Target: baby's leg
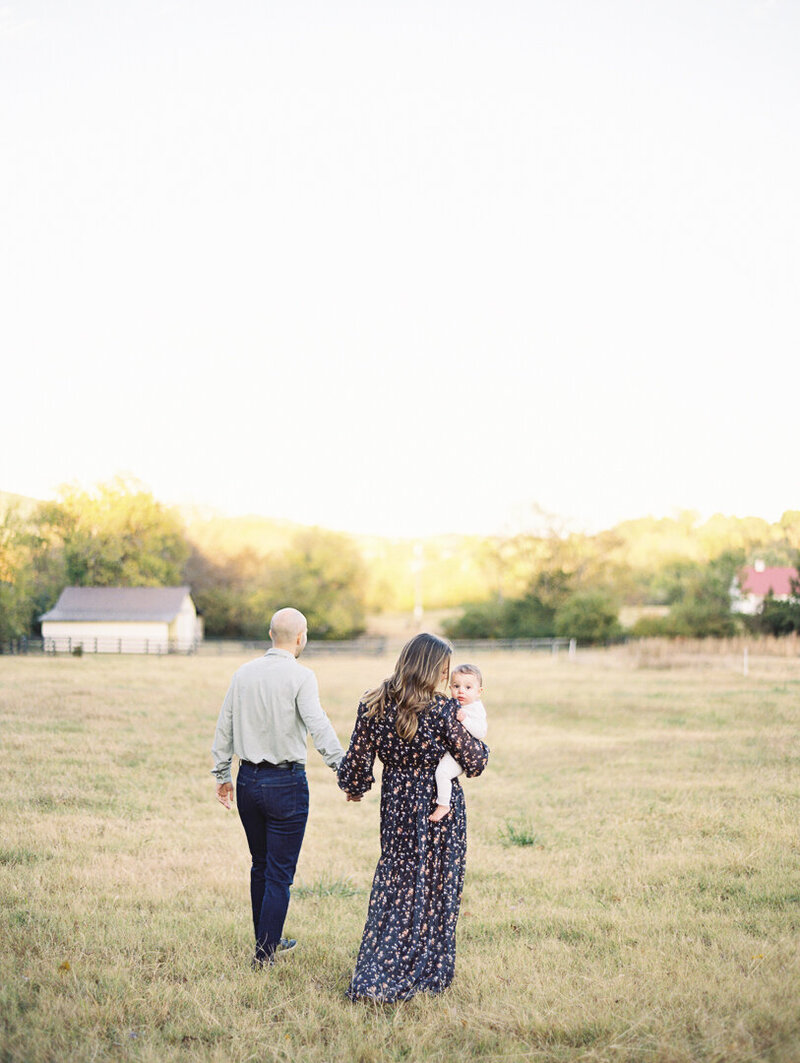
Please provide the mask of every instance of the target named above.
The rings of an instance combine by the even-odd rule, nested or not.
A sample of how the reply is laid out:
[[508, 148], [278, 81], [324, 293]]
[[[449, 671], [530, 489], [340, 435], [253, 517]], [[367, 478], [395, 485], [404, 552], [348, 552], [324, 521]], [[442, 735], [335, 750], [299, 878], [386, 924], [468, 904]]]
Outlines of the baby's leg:
[[428, 819], [435, 822], [444, 818], [450, 811], [452, 788], [451, 781], [463, 772], [463, 767], [447, 752], [440, 761], [435, 773], [437, 796], [437, 807]]
[[446, 754], [442, 758], [435, 772], [437, 801], [438, 805], [450, 808], [452, 789], [452, 779], [461, 773], [461, 768], [450, 754]]

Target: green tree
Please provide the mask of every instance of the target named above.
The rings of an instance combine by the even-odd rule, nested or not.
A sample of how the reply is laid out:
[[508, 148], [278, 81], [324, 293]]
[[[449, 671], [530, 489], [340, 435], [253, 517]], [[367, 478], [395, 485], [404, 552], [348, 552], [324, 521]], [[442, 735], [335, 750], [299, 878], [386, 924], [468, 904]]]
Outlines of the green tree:
[[490, 600], [492, 601], [471, 604], [466, 606], [461, 616], [448, 619], [442, 625], [445, 635], [449, 638], [475, 639], [504, 637], [505, 628], [504, 622], [506, 605], [504, 601]]
[[21, 517], [17, 507], [8, 504], [0, 515], [0, 643], [29, 634], [34, 606], [32, 592], [32, 573], [30, 547], [30, 534], [26, 523]]
[[443, 626], [446, 635], [451, 638], [477, 639], [484, 638], [528, 638], [551, 637], [555, 634], [555, 607], [544, 601], [537, 594], [529, 594], [522, 597], [501, 601], [478, 603], [466, 607], [462, 615], [446, 622]]
[[745, 556], [743, 550], [732, 550], [724, 553], [707, 564], [682, 571], [682, 580], [673, 593], [673, 603], [665, 625], [666, 633], [675, 636], [704, 637], [728, 637], [735, 634], [739, 626], [737, 618], [731, 611], [730, 591], [733, 580], [743, 565]]
[[363, 632], [365, 615], [366, 571], [361, 557], [350, 537], [312, 527], [296, 533], [288, 548], [279, 555], [265, 555], [252, 548], [245, 548], [232, 557], [211, 560], [195, 546], [186, 565], [186, 579], [192, 588], [195, 602], [204, 619], [206, 633], [211, 636], [267, 639], [270, 616], [280, 607], [291, 605], [301, 610], [308, 619], [310, 637], [316, 639], [339, 639], [355, 637]]
[[275, 584], [269, 595], [275, 609], [291, 604], [307, 616], [310, 638], [325, 639], [351, 638], [363, 633], [365, 626], [364, 604], [367, 584], [366, 570], [360, 554], [349, 536], [312, 527], [297, 534], [281, 566], [274, 572]]
[[57, 502], [43, 504], [35, 516], [38, 532], [37, 562], [41, 583], [80, 586], [163, 586], [180, 584], [189, 549], [182, 523], [175, 513], [160, 503], [136, 481], [119, 477], [90, 492], [69, 486], [62, 488]]
[[555, 616], [555, 631], [558, 636], [576, 638], [579, 642], [593, 644], [602, 643], [618, 638], [622, 632], [618, 617], [618, 607], [614, 600], [603, 590], [587, 590], [577, 592], [569, 597], [559, 606]]
[[529, 593], [521, 598], [512, 600], [505, 603], [503, 622], [504, 636], [514, 638], [551, 638], [555, 633], [555, 624], [556, 608], [537, 594]]
[[783, 535], [785, 541], [789, 547], [795, 551], [800, 551], [800, 511], [796, 510], [787, 510], [782, 516], [779, 522], [779, 526]]
[[772, 594], [768, 595], [754, 621], [752, 626], [758, 632], [779, 637], [800, 631], [800, 585], [794, 589], [795, 598], [788, 600], [776, 600]]
[[206, 635], [214, 637], [240, 637], [265, 639], [267, 626], [263, 613], [258, 612], [258, 595], [270, 582], [269, 562], [252, 548], [242, 550], [232, 557], [216, 557], [212, 560], [198, 548], [193, 547], [184, 570], [184, 580], [192, 589], [192, 595], [198, 611], [203, 617]]

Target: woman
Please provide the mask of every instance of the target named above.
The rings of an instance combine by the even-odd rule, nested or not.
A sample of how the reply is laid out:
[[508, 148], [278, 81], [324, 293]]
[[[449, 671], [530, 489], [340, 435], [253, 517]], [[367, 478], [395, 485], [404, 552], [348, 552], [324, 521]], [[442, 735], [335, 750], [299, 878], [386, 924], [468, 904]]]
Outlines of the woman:
[[455, 958], [455, 932], [463, 884], [466, 850], [466, 816], [463, 792], [458, 782], [454, 782], [450, 814], [438, 822], [428, 820], [435, 803], [435, 770], [443, 754], [449, 751], [471, 777], [481, 774], [487, 763], [488, 747], [470, 735], [455, 717], [459, 705], [436, 690], [448, 680], [451, 650], [450, 644], [430, 634], [419, 634], [404, 646], [391, 677], [366, 695], [359, 707], [350, 746], [339, 768], [339, 785], [351, 800], [358, 800], [374, 784], [373, 767], [376, 754], [383, 763], [381, 802], [381, 852], [374, 878], [365, 928], [353, 978], [347, 993], [351, 1000], [364, 999], [386, 1002], [405, 1000], [422, 991], [441, 992], [452, 982]]

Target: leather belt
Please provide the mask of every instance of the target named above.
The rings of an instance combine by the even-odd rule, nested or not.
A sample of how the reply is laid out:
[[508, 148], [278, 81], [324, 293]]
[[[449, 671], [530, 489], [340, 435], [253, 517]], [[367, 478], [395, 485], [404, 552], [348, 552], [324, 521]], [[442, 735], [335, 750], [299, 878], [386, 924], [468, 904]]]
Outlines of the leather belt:
[[263, 761], [256, 763], [241, 759], [240, 764], [256, 769], [268, 769], [280, 771], [290, 771], [304, 766], [297, 762], [284, 761], [276, 764], [267, 761]]

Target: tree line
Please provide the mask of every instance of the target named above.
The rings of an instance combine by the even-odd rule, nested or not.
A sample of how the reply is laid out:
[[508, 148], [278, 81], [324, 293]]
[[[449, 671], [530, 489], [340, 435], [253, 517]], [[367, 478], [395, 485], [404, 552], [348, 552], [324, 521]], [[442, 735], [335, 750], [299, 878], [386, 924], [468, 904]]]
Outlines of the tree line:
[[346, 536], [320, 529], [300, 528], [283, 548], [268, 555], [246, 547], [228, 556], [203, 551], [190, 537], [179, 512], [161, 504], [135, 481], [118, 478], [92, 491], [63, 487], [56, 501], [42, 503], [27, 511], [9, 504], [0, 517], [0, 642], [37, 633], [38, 617], [52, 607], [65, 586], [189, 586], [208, 635], [263, 639], [267, 634], [268, 619], [276, 609], [290, 602], [306, 614], [311, 638], [350, 638], [364, 632], [366, 569], [354, 543]]
[[38, 632], [38, 617], [52, 607], [65, 586], [189, 586], [209, 636], [264, 639], [270, 613], [289, 602], [307, 614], [312, 639], [349, 639], [364, 632], [367, 613], [408, 611], [421, 600], [426, 610], [447, 607], [453, 614], [444, 626], [451, 637], [574, 637], [583, 642], [603, 643], [623, 636], [728, 636], [746, 628], [775, 635], [800, 630], [800, 585], [794, 601], [767, 600], [757, 617], [745, 618], [731, 612], [730, 587], [743, 565], [756, 562], [797, 567], [800, 559], [800, 511], [789, 511], [774, 525], [758, 518], [715, 517], [701, 523], [694, 513], [629, 521], [595, 535], [567, 531], [541, 512], [531, 527], [511, 535], [490, 537], [442, 536], [419, 541], [366, 538], [257, 518], [197, 518], [161, 504], [135, 480], [117, 478], [92, 490], [64, 487], [53, 502], [0, 504], [0, 642]]
[[[797, 567], [800, 554], [800, 511], [787, 511], [776, 524], [754, 517], [739, 518], [717, 515], [703, 521], [691, 510], [669, 517], [632, 519], [595, 535], [572, 531], [556, 518], [534, 507], [522, 528], [514, 534], [484, 537], [438, 537], [416, 545], [423, 552], [422, 595], [426, 607], [459, 607], [445, 626], [450, 637], [575, 637], [585, 642], [607, 642], [624, 634], [704, 637], [729, 635], [747, 629], [777, 634], [800, 628], [797, 603], [767, 602], [758, 617], [748, 621], [730, 610], [730, 587], [743, 566], [760, 560], [769, 566]], [[378, 600], [385, 603], [406, 588], [405, 602], [391, 607], [411, 610], [409, 570], [416, 544], [398, 542], [371, 544], [369, 594], [375, 593], [374, 567], [377, 562], [383, 577]]]
[[[800, 629], [800, 580], [794, 580], [792, 600], [779, 602], [769, 595], [757, 615], [750, 617], [732, 611], [731, 588], [745, 566], [761, 559], [766, 565], [800, 569], [800, 511], [787, 511], [776, 525], [756, 518], [712, 518], [703, 524], [690, 512], [671, 518], [633, 520], [598, 535], [564, 534], [554, 529], [519, 535], [495, 542], [495, 549], [503, 553], [498, 566], [513, 589], [507, 594], [500, 587], [491, 598], [471, 604], [445, 626], [449, 637], [477, 637], [479, 632], [496, 637], [574, 637], [585, 643], [605, 643], [622, 637], [728, 637], [748, 630], [758, 634], [784, 635]], [[639, 615], [623, 628], [621, 611]]]

